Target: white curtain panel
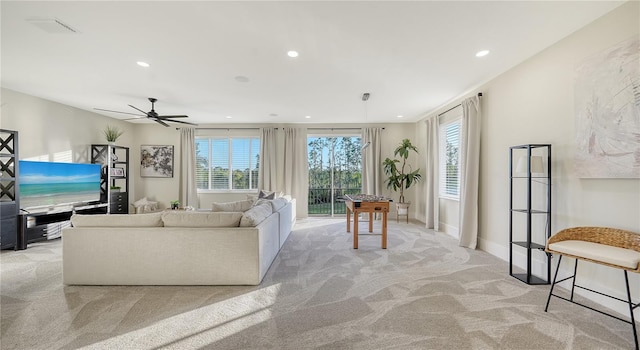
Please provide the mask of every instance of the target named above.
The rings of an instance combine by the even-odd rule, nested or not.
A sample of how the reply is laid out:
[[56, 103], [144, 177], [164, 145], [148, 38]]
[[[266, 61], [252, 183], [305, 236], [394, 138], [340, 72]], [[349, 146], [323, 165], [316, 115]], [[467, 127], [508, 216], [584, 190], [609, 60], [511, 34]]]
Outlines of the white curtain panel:
[[439, 124], [437, 116], [426, 120], [426, 135], [427, 143], [425, 155], [426, 167], [425, 190], [426, 214], [426, 227], [431, 228], [438, 232], [439, 228]]
[[370, 142], [369, 146], [362, 151], [362, 192], [366, 194], [381, 195], [383, 182], [382, 171], [381, 146], [381, 140], [382, 128], [362, 128], [362, 145], [364, 145], [368, 142]]
[[181, 152], [181, 157], [180, 184], [179, 199], [182, 206], [190, 206], [194, 208], [198, 208], [198, 203], [196, 177], [196, 163], [195, 128], [180, 128]]
[[297, 218], [303, 218], [308, 216], [308, 165], [307, 142], [307, 132], [306, 128], [283, 128], [284, 136], [284, 167], [283, 172], [284, 176], [284, 189], [286, 194], [289, 194], [296, 199]]
[[480, 109], [480, 98], [475, 96], [464, 100], [461, 104], [463, 111], [461, 133], [461, 160], [460, 191], [459, 228], [460, 240], [459, 245], [467, 248], [476, 249], [477, 245], [478, 227], [478, 213], [479, 171], [480, 149], [481, 114]]
[[267, 191], [277, 191], [277, 168], [276, 164], [277, 150], [277, 140], [276, 136], [277, 130], [273, 128], [261, 128], [261, 134], [260, 153], [259, 157], [260, 163], [258, 178], [258, 188]]

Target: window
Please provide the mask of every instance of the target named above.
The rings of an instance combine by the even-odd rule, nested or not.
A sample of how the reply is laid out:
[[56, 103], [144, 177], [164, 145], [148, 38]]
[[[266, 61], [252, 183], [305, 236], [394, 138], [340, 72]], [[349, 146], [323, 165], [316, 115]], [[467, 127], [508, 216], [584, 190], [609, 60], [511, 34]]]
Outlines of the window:
[[257, 189], [260, 146], [260, 139], [256, 137], [213, 137], [209, 138], [196, 138], [196, 180], [198, 190], [219, 190], [223, 191], [234, 190], [252, 190]]
[[445, 198], [454, 199], [459, 199], [460, 169], [460, 138], [461, 120], [457, 119], [452, 121], [447, 122], [440, 125], [439, 155], [440, 173], [440, 196]]

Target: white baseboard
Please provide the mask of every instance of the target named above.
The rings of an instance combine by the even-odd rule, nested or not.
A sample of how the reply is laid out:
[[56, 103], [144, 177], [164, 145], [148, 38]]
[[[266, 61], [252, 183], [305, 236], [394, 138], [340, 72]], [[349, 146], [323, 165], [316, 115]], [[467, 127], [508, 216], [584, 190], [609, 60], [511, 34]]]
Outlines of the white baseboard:
[[459, 230], [457, 227], [442, 223], [439, 223], [439, 230], [437, 231], [443, 232], [449, 235], [458, 241], [459, 237]]

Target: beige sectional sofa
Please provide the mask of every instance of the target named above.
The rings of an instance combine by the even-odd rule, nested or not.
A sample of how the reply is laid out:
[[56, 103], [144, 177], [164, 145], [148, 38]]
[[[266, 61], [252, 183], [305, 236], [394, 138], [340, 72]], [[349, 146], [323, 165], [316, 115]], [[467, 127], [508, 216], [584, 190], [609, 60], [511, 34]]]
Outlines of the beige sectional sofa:
[[260, 283], [290, 233], [295, 222], [295, 199], [291, 201], [260, 201], [245, 211], [167, 211], [155, 213], [131, 215], [73, 215], [72, 227], [63, 230], [63, 282], [67, 285], [256, 285]]

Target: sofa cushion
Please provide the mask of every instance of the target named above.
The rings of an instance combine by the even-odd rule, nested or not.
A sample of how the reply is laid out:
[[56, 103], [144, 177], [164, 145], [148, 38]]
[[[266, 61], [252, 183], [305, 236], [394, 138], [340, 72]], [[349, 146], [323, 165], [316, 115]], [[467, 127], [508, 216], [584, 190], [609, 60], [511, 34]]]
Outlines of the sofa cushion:
[[240, 212], [209, 212], [187, 211], [167, 211], [163, 213], [162, 218], [165, 227], [238, 227], [243, 214]]
[[640, 252], [633, 250], [591, 242], [575, 240], [566, 240], [549, 244], [549, 249], [555, 252], [562, 253], [585, 258], [631, 269], [637, 269], [640, 262]]
[[251, 227], [256, 226], [265, 219], [273, 213], [272, 207], [270, 203], [263, 203], [258, 205], [257, 205], [246, 211], [242, 213], [242, 217], [240, 221], [240, 227]]
[[75, 227], [163, 227], [162, 213], [158, 212], [156, 213], [150, 213], [133, 215], [125, 214], [108, 214], [88, 215], [74, 214], [71, 218], [72, 225]]
[[249, 209], [253, 206], [254, 202], [253, 200], [243, 200], [245, 201], [240, 201], [220, 203], [212, 203], [212, 212], [243, 212]]
[[271, 205], [272, 207], [272, 211], [275, 212], [279, 211], [281, 208], [285, 206], [288, 202], [285, 198], [281, 197], [272, 200], [266, 199], [259, 199], [255, 202], [254, 206], [261, 205], [259, 204], [267, 203]]

